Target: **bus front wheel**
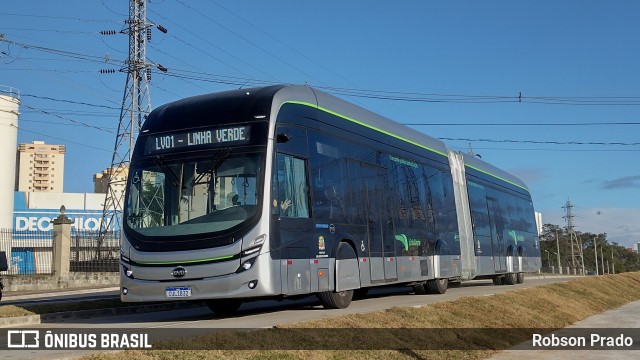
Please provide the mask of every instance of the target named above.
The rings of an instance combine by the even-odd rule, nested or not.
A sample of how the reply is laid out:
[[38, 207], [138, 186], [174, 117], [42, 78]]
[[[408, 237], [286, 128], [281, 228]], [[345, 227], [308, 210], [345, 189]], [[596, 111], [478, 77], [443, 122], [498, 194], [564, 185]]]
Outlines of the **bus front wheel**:
[[[331, 309], [343, 309], [349, 307], [354, 295], [354, 290], [346, 290], [342, 291], [328, 291], [319, 293], [318, 296], [324, 308]], [[357, 266], [357, 257], [355, 252], [351, 245], [345, 242], [339, 242], [336, 252], [336, 263], [341, 261], [353, 262], [352, 265]], [[336, 264], [336, 279], [342, 279], [341, 275], [346, 278], [350, 270], [355, 270], [348, 265], [346, 266], [347, 272], [342, 274], [339, 274], [340, 267]], [[359, 278], [359, 276], [356, 269], [354, 277]], [[336, 289], [338, 287], [337, 280], [336, 281]]]
[[350, 304], [353, 297], [354, 290], [346, 290], [348, 291], [335, 292], [331, 291], [319, 293], [318, 296], [323, 307], [327, 309], [342, 309], [347, 308]]

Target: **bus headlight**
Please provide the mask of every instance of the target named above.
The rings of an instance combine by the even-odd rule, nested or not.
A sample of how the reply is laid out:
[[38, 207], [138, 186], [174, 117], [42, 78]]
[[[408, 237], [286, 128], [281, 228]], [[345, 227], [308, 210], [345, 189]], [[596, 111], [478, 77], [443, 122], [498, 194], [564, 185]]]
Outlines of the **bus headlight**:
[[261, 246], [256, 246], [258, 247], [251, 248], [243, 251], [242, 253], [242, 257], [251, 256], [249, 255], [255, 254], [259, 252], [261, 248]]
[[252, 241], [249, 246], [260, 245], [264, 243], [266, 239], [267, 235], [265, 234], [261, 234]]
[[241, 265], [236, 271], [236, 273], [240, 273], [247, 270], [251, 269], [253, 265], [258, 257], [259, 256], [256, 256], [252, 258], [244, 261]]
[[133, 272], [133, 271], [126, 266], [122, 265], [124, 274], [129, 278], [134, 279]]

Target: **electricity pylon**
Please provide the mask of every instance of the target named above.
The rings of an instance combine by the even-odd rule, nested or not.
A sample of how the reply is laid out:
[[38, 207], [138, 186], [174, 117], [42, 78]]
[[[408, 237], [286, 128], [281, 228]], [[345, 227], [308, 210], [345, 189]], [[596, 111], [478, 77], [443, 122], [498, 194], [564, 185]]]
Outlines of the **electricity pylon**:
[[121, 71], [127, 74], [119, 120], [118, 128], [112, 157], [111, 166], [108, 170], [108, 182], [100, 228], [100, 240], [98, 248], [104, 240], [104, 235], [110, 230], [121, 228], [120, 218], [123, 208], [125, 186], [135, 140], [143, 121], [151, 110], [149, 87], [151, 68], [146, 59], [146, 41], [150, 39], [150, 30], [153, 25], [146, 21], [146, 0], [129, 0], [129, 17], [125, 22], [125, 28], [120, 32], [128, 34], [129, 40], [129, 55]]

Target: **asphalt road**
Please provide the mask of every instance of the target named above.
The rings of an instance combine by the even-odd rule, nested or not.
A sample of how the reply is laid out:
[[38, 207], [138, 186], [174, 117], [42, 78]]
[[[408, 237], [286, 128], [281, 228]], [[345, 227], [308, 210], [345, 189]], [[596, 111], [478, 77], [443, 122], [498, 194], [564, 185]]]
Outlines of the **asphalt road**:
[[[131, 332], [160, 328], [176, 329], [176, 334], [180, 334], [181, 329], [199, 329], [208, 332], [212, 329], [239, 328], [268, 328], [281, 324], [320, 319], [349, 314], [364, 313], [396, 307], [418, 307], [442, 301], [450, 301], [466, 296], [487, 296], [511, 290], [524, 288], [553, 282], [568, 281], [571, 277], [528, 277], [524, 284], [496, 286], [492, 284], [490, 280], [474, 281], [463, 283], [460, 287], [448, 289], [445, 295], [414, 295], [408, 287], [399, 287], [376, 289], [371, 290], [369, 296], [365, 299], [353, 301], [347, 309], [335, 310], [324, 310], [315, 296], [302, 299], [281, 301], [265, 300], [243, 304], [235, 316], [223, 317], [215, 315], [206, 307], [148, 313], [73, 320], [12, 328], [10, 330], [31, 329], [37, 328], [42, 331], [60, 329], [112, 329], [116, 332], [126, 329]], [[91, 351], [55, 350], [1, 350], [0, 359], [62, 359], [91, 353]], [[91, 296], [85, 293], [80, 296]]]

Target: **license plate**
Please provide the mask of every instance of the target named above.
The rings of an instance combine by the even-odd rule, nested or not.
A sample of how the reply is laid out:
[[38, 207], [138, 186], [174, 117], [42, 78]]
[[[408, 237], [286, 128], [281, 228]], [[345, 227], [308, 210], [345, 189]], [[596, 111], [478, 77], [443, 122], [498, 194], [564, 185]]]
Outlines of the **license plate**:
[[191, 297], [191, 287], [169, 287], [171, 288], [166, 288], [166, 297], [169, 298], [182, 298]]

